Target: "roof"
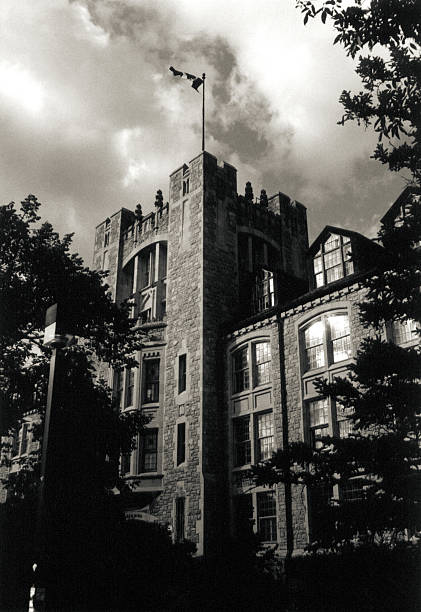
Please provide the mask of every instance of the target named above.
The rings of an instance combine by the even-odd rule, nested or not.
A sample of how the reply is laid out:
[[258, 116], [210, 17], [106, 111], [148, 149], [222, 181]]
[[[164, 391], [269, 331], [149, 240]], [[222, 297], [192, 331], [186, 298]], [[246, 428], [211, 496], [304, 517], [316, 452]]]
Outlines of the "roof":
[[415, 194], [421, 194], [421, 188], [416, 185], [407, 185], [401, 193], [385, 214], [380, 220], [382, 224], [392, 223], [400, 214], [402, 206], [406, 204], [409, 200], [409, 196]]
[[322, 241], [326, 238], [328, 234], [337, 234], [353, 238], [359, 241], [363, 241], [371, 244], [381, 248], [381, 247], [365, 236], [355, 231], [349, 230], [344, 228], [340, 228], [333, 226], [327, 225], [320, 233], [310, 246], [308, 250], [308, 255], [313, 255], [317, 250], [317, 248]]

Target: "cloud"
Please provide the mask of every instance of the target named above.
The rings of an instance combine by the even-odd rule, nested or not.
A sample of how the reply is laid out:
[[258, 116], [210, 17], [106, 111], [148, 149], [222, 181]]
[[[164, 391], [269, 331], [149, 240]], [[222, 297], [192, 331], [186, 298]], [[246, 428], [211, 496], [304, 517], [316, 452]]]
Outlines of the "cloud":
[[352, 64], [340, 47], [332, 47], [332, 31], [318, 23], [306, 28], [292, 3], [268, 0], [261, 6], [253, 0], [123, 0], [19, 0], [3, 0], [0, 27], [0, 137], [2, 142], [0, 177], [3, 201], [20, 200], [28, 193], [36, 193], [43, 204], [43, 213], [61, 233], [75, 231], [75, 246], [90, 263], [94, 226], [121, 206], [132, 208], [141, 200], [145, 213], [152, 208], [157, 188], [167, 194], [169, 173], [198, 154], [201, 143], [201, 95], [168, 71], [169, 65], [199, 75], [206, 71], [207, 150], [238, 167], [239, 193], [247, 180], [252, 180], [255, 194], [264, 187], [270, 194], [280, 190], [308, 206], [311, 231], [314, 236], [325, 223], [354, 224], [353, 229], [363, 229], [378, 211], [379, 217], [398, 194], [402, 183], [379, 164], [367, 160], [374, 147], [373, 135], [354, 126], [336, 126], [342, 110], [337, 101], [342, 90], [359, 88]]

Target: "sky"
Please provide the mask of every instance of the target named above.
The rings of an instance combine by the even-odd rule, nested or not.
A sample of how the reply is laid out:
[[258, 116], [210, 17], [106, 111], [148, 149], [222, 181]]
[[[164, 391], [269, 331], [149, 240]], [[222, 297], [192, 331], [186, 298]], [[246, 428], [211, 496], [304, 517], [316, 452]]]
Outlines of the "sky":
[[304, 26], [301, 13], [295, 8], [295, 0], [73, 0], [2, 0], [0, 18], [0, 203], [19, 202], [32, 192], [42, 202], [41, 215], [61, 234], [74, 232], [74, 247], [89, 266], [92, 262], [94, 227], [122, 206], [133, 210], [140, 201], [145, 214], [152, 209], [157, 188], [168, 198], [169, 174], [201, 151], [201, 97], [187, 81], [173, 77], [168, 66], [197, 75], [206, 74], [206, 150], [238, 168], [238, 193], [244, 193], [244, 183], [250, 179], [256, 196], [263, 187], [269, 195], [282, 191], [307, 206], [310, 241], [328, 224], [375, 235], [378, 221], [405, 186], [404, 179], [370, 158], [376, 142], [374, 133], [352, 123], [337, 125], [343, 111], [338, 99], [343, 89], [358, 91], [362, 88], [351, 61], [340, 46], [332, 46], [335, 34], [331, 27], [314, 21]]

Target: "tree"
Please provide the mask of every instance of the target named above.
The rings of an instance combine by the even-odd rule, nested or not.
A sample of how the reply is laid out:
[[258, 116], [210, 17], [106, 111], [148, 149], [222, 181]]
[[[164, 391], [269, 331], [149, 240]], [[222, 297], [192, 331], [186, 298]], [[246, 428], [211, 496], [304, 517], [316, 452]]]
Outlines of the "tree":
[[[76, 593], [71, 579], [80, 560], [75, 561], [83, 546], [87, 552], [96, 550], [99, 542], [119, 519], [119, 510], [111, 491], [122, 484], [118, 478], [118, 457], [133, 447], [135, 435], [142, 429], [146, 419], [140, 412], [120, 415], [105, 381], [100, 378], [94, 364], [101, 361], [113, 367], [134, 366], [133, 353], [142, 341], [142, 336], [129, 317], [127, 306], [113, 303], [105, 281], [106, 273], [88, 270], [78, 255], [70, 253], [71, 235], [60, 238], [49, 223], [39, 224], [39, 203], [34, 195], [28, 195], [17, 211], [13, 203], [0, 207], [0, 335], [1, 433], [3, 442], [18, 431], [23, 416], [31, 410], [42, 420], [32, 425], [35, 438], [42, 440], [42, 421], [45, 411], [51, 349], [42, 345], [45, 311], [51, 305], [56, 302], [70, 332], [78, 340], [62, 350], [55, 378], [56, 391], [50, 453], [53, 457], [46, 481], [46, 495], [48, 499], [49, 540], [47, 544], [50, 567], [54, 565], [55, 584], [49, 589], [61, 598], [68, 588], [74, 599]], [[8, 479], [8, 500], [3, 512], [9, 520], [9, 532], [24, 522], [16, 517], [26, 517], [26, 524], [35, 525], [36, 500], [38, 493], [40, 448], [21, 459], [20, 470]], [[21, 567], [27, 577], [34, 558], [34, 552], [26, 540], [26, 558]], [[12, 576], [6, 572], [5, 585]], [[9, 553], [15, 544], [9, 541]]]
[[[331, 0], [315, 3], [310, 0], [297, 0], [296, 5], [304, 15], [304, 24], [311, 18], [320, 17], [324, 24], [329, 19], [338, 33], [333, 43], [342, 44], [348, 55], [354, 58], [359, 54], [356, 72], [361, 77], [363, 90], [356, 94], [344, 90], [339, 98], [345, 110], [339, 124], [354, 120], [366, 127], [372, 125], [378, 136], [378, 143], [372, 157], [388, 165], [391, 170], [409, 169], [412, 176], [418, 183], [421, 179], [421, 64], [419, 60], [421, 48], [421, 13], [419, 0], [356, 0], [345, 8], [341, 0]], [[369, 50], [365, 55], [359, 53]]]
[[[379, 240], [385, 248], [383, 254], [376, 263], [376, 271], [365, 278], [366, 296], [360, 307], [360, 319], [369, 332], [358, 352], [349, 377], [329, 383], [320, 379], [316, 387], [321, 396], [330, 396], [340, 404], [353, 425], [353, 433], [345, 439], [325, 437], [321, 448], [315, 449], [302, 442], [287, 445], [270, 460], [254, 468], [257, 484], [286, 483], [290, 485], [306, 485], [313, 494], [313, 506], [322, 492], [330, 497], [330, 503], [319, 505], [319, 529], [313, 535], [315, 547], [336, 549], [357, 539], [372, 543], [383, 540], [394, 544], [403, 533], [421, 528], [420, 512], [421, 496], [420, 471], [421, 466], [420, 427], [421, 386], [419, 379], [421, 356], [419, 348], [404, 348], [382, 339], [381, 333], [385, 325], [412, 320], [421, 325], [421, 267], [420, 250], [415, 248], [421, 237], [421, 207], [419, 186], [410, 190], [404, 214], [393, 222], [386, 221], [379, 233]], [[338, 33], [334, 43], [341, 43], [351, 57], [367, 47], [370, 52], [378, 45], [383, 47], [382, 56], [360, 56], [356, 72], [361, 76], [365, 91], [355, 95], [344, 91], [340, 97], [345, 109], [341, 124], [353, 119], [367, 127], [372, 124], [380, 140], [372, 156], [389, 165], [390, 170], [409, 169], [416, 184], [420, 184], [421, 70], [418, 58], [421, 40], [419, 3], [414, 0], [374, 0], [364, 3], [358, 0], [344, 9], [341, 0], [326, 0], [319, 9], [309, 0], [298, 0], [297, 5], [304, 14], [304, 22], [319, 15], [324, 23], [329, 17]], [[344, 488], [356, 482], [360, 489], [355, 500], [332, 499], [333, 486]], [[388, 140], [388, 147], [384, 146], [382, 139]]]

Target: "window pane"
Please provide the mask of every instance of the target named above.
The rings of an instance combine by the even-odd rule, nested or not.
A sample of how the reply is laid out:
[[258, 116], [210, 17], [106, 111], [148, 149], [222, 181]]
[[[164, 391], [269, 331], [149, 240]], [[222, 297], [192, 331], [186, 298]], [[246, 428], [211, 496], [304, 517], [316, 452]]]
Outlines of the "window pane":
[[270, 382], [271, 376], [270, 366], [271, 360], [271, 351], [269, 342], [261, 342], [254, 345], [255, 357], [255, 378], [254, 385], [257, 386]]
[[178, 389], [178, 393], [181, 393], [186, 390], [186, 354], [184, 354], [179, 356]]
[[342, 264], [339, 265], [326, 270], [326, 282], [329, 283], [339, 279], [343, 277], [343, 273]]
[[321, 257], [317, 257], [313, 259], [314, 273], [316, 274], [322, 271], [322, 262]]
[[351, 344], [350, 337], [349, 320], [347, 315], [333, 315], [328, 318], [330, 329], [330, 334], [332, 342], [333, 360], [335, 363], [342, 360], [351, 358]]
[[337, 249], [324, 255], [324, 260], [325, 268], [331, 268], [341, 263], [341, 254], [340, 249]]
[[393, 339], [396, 344], [402, 344], [410, 341], [416, 338], [416, 324], [414, 320], [409, 320], [404, 322], [396, 321], [393, 322], [392, 327]]
[[272, 413], [267, 413], [263, 414], [257, 415], [257, 435], [258, 439], [257, 450], [257, 460], [262, 461], [271, 458], [273, 450], [273, 436], [274, 432], [273, 421], [273, 417]]
[[324, 244], [324, 251], [327, 252], [339, 247], [340, 243], [340, 239], [339, 235], [331, 234]]
[[179, 465], [185, 461], [185, 442], [186, 426], [184, 422], [177, 425], [177, 465]]
[[250, 436], [249, 417], [244, 417], [233, 420], [234, 442], [234, 464], [236, 467], [248, 464], [251, 462], [251, 445]]
[[234, 388], [234, 392], [239, 392], [249, 388], [249, 365], [248, 348], [247, 346], [235, 352], [233, 358]]
[[310, 426], [328, 425], [329, 419], [329, 407], [327, 398], [321, 398], [323, 399], [315, 400], [309, 402], [309, 406]]
[[274, 297], [274, 283], [273, 272], [263, 269], [262, 269], [257, 273], [255, 290], [256, 300], [256, 307], [257, 313], [273, 306], [275, 302]]
[[324, 339], [324, 325], [322, 321], [316, 321], [305, 330], [304, 334], [307, 360], [307, 369], [312, 369], [324, 366], [325, 364], [325, 359], [323, 343]]
[[324, 336], [324, 326], [322, 321], [317, 321], [308, 327], [305, 331], [305, 344], [306, 348], [322, 344]]
[[354, 273], [354, 265], [352, 261], [346, 261], [345, 264], [345, 273], [346, 275], [350, 275]]
[[145, 372], [144, 383], [144, 403], [159, 402], [159, 360], [145, 360], [144, 363]]
[[266, 542], [271, 541], [277, 541], [276, 526], [276, 503], [275, 494], [272, 490], [271, 492], [257, 493], [257, 506], [258, 528], [258, 532], [261, 540]]
[[342, 438], [347, 438], [353, 431], [353, 426], [352, 422], [348, 419], [344, 420], [342, 420], [338, 422], [339, 432], [339, 436]]
[[134, 388], [135, 372], [134, 368], [130, 368], [132, 369], [127, 370], [127, 389], [126, 402], [125, 406], [127, 407], [133, 405], [134, 397]]
[[140, 445], [141, 443], [141, 460], [139, 468], [139, 473], [146, 472], [157, 472], [157, 460], [158, 430], [154, 429], [146, 432], [141, 436]]
[[324, 277], [323, 273], [320, 273], [315, 275], [315, 279], [316, 287], [319, 287], [324, 285]]

